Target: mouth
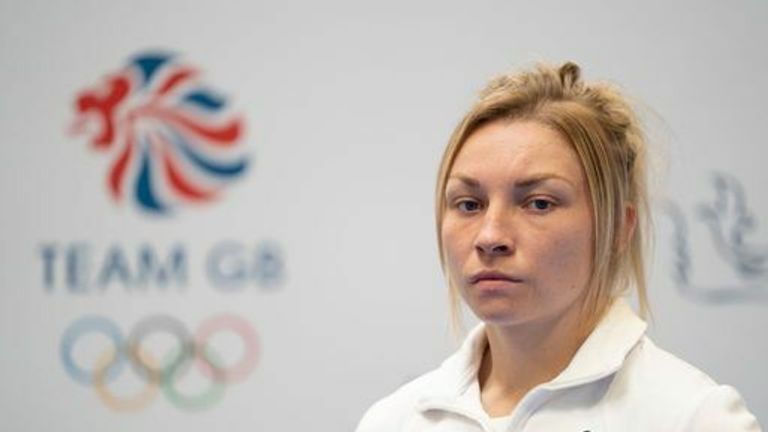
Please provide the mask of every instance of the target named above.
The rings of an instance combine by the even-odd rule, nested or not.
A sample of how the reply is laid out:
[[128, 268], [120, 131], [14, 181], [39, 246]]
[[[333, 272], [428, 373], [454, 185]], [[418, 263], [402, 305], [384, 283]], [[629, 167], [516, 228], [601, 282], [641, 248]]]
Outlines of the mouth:
[[469, 279], [470, 284], [475, 285], [481, 283], [503, 282], [512, 283], [519, 283], [523, 281], [520, 277], [501, 272], [495, 271], [483, 271], [473, 274]]
[[92, 113], [88, 112], [86, 113], [78, 113], [69, 125], [67, 132], [73, 137], [82, 136], [97, 135], [99, 131], [98, 129], [99, 121], [98, 117]]
[[88, 119], [84, 116], [78, 116], [71, 124], [68, 131], [71, 136], [81, 135], [86, 131], [88, 124], [87, 126]]

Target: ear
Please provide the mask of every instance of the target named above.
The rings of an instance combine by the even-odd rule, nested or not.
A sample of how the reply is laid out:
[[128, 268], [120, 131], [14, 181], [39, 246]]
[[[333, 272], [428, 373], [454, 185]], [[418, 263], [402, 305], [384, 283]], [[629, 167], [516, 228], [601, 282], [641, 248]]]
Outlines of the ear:
[[624, 207], [624, 211], [620, 235], [619, 242], [619, 251], [623, 252], [629, 244], [632, 238], [637, 225], [637, 208], [631, 203], [627, 203]]

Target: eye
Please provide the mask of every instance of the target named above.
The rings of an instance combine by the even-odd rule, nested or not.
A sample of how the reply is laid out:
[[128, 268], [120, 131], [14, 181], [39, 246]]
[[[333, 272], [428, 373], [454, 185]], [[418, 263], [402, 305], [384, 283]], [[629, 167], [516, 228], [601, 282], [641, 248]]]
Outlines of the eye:
[[477, 211], [481, 208], [480, 203], [474, 200], [466, 199], [458, 201], [455, 205], [459, 211], [466, 213], [472, 213]]
[[526, 206], [532, 210], [539, 212], [545, 212], [552, 209], [555, 203], [550, 200], [542, 198], [537, 198], [529, 201]]

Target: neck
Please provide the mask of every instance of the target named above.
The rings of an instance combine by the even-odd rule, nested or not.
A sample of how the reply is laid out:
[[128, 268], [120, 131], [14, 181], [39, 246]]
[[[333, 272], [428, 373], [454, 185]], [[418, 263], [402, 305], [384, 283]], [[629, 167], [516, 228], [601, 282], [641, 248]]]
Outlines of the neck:
[[559, 316], [539, 322], [505, 326], [487, 324], [486, 329], [489, 344], [484, 354], [478, 375], [483, 405], [488, 413], [493, 416], [508, 414], [529, 390], [538, 385], [552, 380], [567, 366], [594, 326], [585, 328], [582, 324], [578, 306]]

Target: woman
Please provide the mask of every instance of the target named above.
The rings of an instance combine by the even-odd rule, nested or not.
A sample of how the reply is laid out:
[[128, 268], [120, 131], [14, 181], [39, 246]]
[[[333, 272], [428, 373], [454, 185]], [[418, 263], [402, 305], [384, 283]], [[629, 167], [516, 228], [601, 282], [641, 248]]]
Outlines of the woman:
[[655, 346], [644, 334], [647, 326], [622, 299], [629, 287], [635, 288], [643, 316], [647, 308], [642, 252], [648, 215], [645, 185], [645, 143], [636, 117], [622, 95], [609, 85], [583, 83], [578, 66], [568, 62], [559, 68], [546, 66], [493, 80], [454, 132], [440, 165], [436, 202], [438, 238], [456, 317], [461, 297], [482, 323], [471, 332], [460, 349], [437, 369], [409, 383], [368, 409], [357, 432], [434, 431], [760, 431], [759, 426], [734, 388], [716, 384], [702, 372]]

